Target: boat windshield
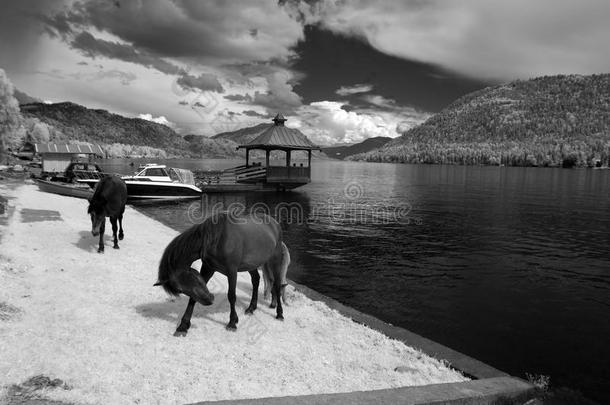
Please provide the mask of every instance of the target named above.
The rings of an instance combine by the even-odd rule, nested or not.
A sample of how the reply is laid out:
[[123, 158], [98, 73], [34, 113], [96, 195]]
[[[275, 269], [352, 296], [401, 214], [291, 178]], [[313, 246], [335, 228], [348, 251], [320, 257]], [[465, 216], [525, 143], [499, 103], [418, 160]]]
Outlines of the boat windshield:
[[162, 168], [147, 168], [144, 173], [144, 176], [161, 177], [167, 177], [168, 175], [164, 169]]
[[169, 172], [170, 172], [170, 177], [173, 181], [193, 185], [195, 184], [193, 174], [190, 170], [184, 169], [175, 168], [171, 168]]

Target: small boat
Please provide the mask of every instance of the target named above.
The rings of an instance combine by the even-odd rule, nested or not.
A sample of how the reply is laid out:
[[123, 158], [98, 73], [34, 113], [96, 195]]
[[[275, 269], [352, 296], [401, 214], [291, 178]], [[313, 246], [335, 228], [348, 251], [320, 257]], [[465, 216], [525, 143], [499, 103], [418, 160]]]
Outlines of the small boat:
[[[195, 185], [193, 173], [189, 170], [176, 168], [168, 168], [164, 165], [156, 164], [147, 164], [141, 166], [136, 174], [131, 176], [121, 176], [127, 185], [128, 199], [158, 199], [167, 200], [201, 198], [202, 193], [201, 189]], [[93, 178], [78, 178], [77, 182], [89, 184], [93, 188], [99, 179]]]
[[74, 197], [79, 198], [85, 198], [87, 199], [93, 196], [93, 190], [88, 186], [84, 184], [74, 183], [69, 183], [58, 181], [52, 181], [41, 179], [35, 179], [35, 181], [38, 185], [39, 189], [44, 192]]

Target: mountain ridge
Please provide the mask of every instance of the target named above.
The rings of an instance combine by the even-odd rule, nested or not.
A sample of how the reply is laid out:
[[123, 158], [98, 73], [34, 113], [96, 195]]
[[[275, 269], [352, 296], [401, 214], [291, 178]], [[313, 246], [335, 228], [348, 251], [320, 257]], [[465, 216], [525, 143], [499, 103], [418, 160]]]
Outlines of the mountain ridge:
[[610, 74], [585, 76], [579, 75], [545, 76], [528, 80], [520, 80], [479, 90], [461, 97], [437, 114], [381, 147], [372, 151], [350, 157], [350, 159], [383, 162], [443, 164], [465, 164], [568, 167], [575, 166], [607, 165], [610, 152]]
[[388, 137], [378, 136], [365, 139], [365, 140], [359, 143], [346, 145], [323, 147], [322, 150], [329, 158], [344, 159], [350, 156], [370, 151], [383, 146], [393, 138]]
[[179, 157], [234, 157], [239, 155], [235, 150], [235, 144], [229, 140], [215, 140], [204, 137], [183, 137], [168, 126], [139, 118], [130, 118], [101, 109], [91, 109], [73, 102], [68, 101], [50, 104], [38, 102], [20, 105], [21, 114], [26, 119], [36, 119], [47, 125], [50, 130], [50, 141], [75, 141], [106, 144], [106, 152], [114, 156], [148, 153], [160, 157], [174, 156]]

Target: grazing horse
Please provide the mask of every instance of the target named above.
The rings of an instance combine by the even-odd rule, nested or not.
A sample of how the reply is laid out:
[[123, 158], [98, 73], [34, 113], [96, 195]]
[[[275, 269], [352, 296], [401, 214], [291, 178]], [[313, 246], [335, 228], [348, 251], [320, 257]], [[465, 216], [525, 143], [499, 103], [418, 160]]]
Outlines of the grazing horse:
[[[284, 303], [286, 302], [285, 295], [285, 288], [287, 285], [287, 280], [286, 278], [288, 267], [291, 261], [289, 251], [287, 246], [282, 241], [282, 251], [281, 274], [281, 290], [280, 294], [281, 298]], [[274, 283], [274, 277], [273, 273], [269, 267], [263, 264], [262, 269], [264, 285], [264, 291], [263, 296], [267, 299]], [[270, 308], [276, 308], [276, 301], [275, 296], [272, 295], [272, 299], [270, 304]]]
[[[217, 270], [228, 278], [228, 298], [230, 305], [230, 317], [226, 329], [236, 330], [238, 319], [235, 309], [237, 276], [238, 272], [246, 271], [250, 273], [253, 289], [250, 303], [245, 314], [253, 314], [257, 307], [260, 276], [257, 269], [261, 266], [266, 266], [274, 277], [273, 294], [277, 300], [276, 318], [283, 321], [283, 309], [279, 299], [282, 280], [282, 233], [279, 224], [268, 215], [251, 215], [237, 216], [227, 213], [217, 213], [207, 218], [203, 223], [195, 225], [172, 240], [166, 248], [160, 261], [157, 282], [169, 295], [178, 296], [181, 292], [190, 298], [184, 314], [174, 336], [185, 336], [191, 324], [190, 321], [195, 303], [209, 305], [213, 304], [214, 296], [205, 285]], [[202, 262], [200, 273], [190, 267], [192, 263], [200, 258]]]
[[117, 218], [118, 219], [120, 230], [119, 229], [118, 239], [123, 240], [124, 236], [122, 222], [124, 212], [127, 199], [127, 188], [125, 183], [119, 176], [106, 176], [99, 181], [89, 202], [88, 212], [91, 218], [93, 236], [99, 235], [99, 242], [98, 253], [104, 253], [104, 244], [103, 239], [105, 228], [105, 218], [109, 216], [113, 232], [114, 249], [119, 249], [117, 238]]

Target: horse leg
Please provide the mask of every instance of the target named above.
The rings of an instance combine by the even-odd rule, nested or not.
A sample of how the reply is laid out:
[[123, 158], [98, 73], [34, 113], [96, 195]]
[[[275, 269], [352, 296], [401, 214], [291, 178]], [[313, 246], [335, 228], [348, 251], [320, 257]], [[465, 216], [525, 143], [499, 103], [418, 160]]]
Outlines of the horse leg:
[[251, 301], [249, 306], [244, 313], [248, 314], [253, 314], [257, 307], [258, 293], [259, 286], [260, 280], [260, 276], [257, 270], [249, 271], [251, 278], [253, 287]]
[[184, 313], [180, 324], [175, 331], [174, 336], [178, 337], [182, 337], [186, 336], [189, 329], [191, 325], [190, 318], [191, 320], [193, 310], [196, 302], [193, 298], [189, 298], [189, 303], [188, 301], [187, 307]]
[[98, 253], [103, 253], [104, 251], [104, 242], [103, 240], [105, 228], [105, 217], [100, 227], [99, 241], [98, 248]]
[[117, 236], [117, 218], [113, 216], [111, 216], [110, 219], [111, 224], [113, 233], [113, 241], [114, 243], [113, 248], [115, 249], [119, 249], [118, 241]]
[[[192, 298], [190, 298], [185, 311], [182, 317], [181, 322], [175, 331], [174, 336], [178, 336], [182, 337], [186, 336], [192, 322], [190, 322], [196, 301]], [[202, 267], [201, 274], [207, 285], [207, 283], [212, 276], [215, 271], [208, 270], [204, 272]]]
[[281, 279], [277, 273], [274, 280], [272, 295], [277, 304], [276, 315], [276, 319], [280, 320], [284, 320], [283, 313], [282, 303], [280, 298], [282, 289], [282, 283]]
[[236, 330], [238, 321], [238, 317], [235, 310], [236, 296], [237, 274], [237, 268], [228, 269], [227, 273], [228, 283], [229, 284], [228, 291], [228, 298], [230, 305], [230, 319], [228, 325], [226, 326], [227, 330]]
[[123, 240], [124, 236], [122, 224], [123, 214], [124, 213], [120, 213], [118, 217], [119, 225], [119, 234], [118, 236], [119, 240]]

